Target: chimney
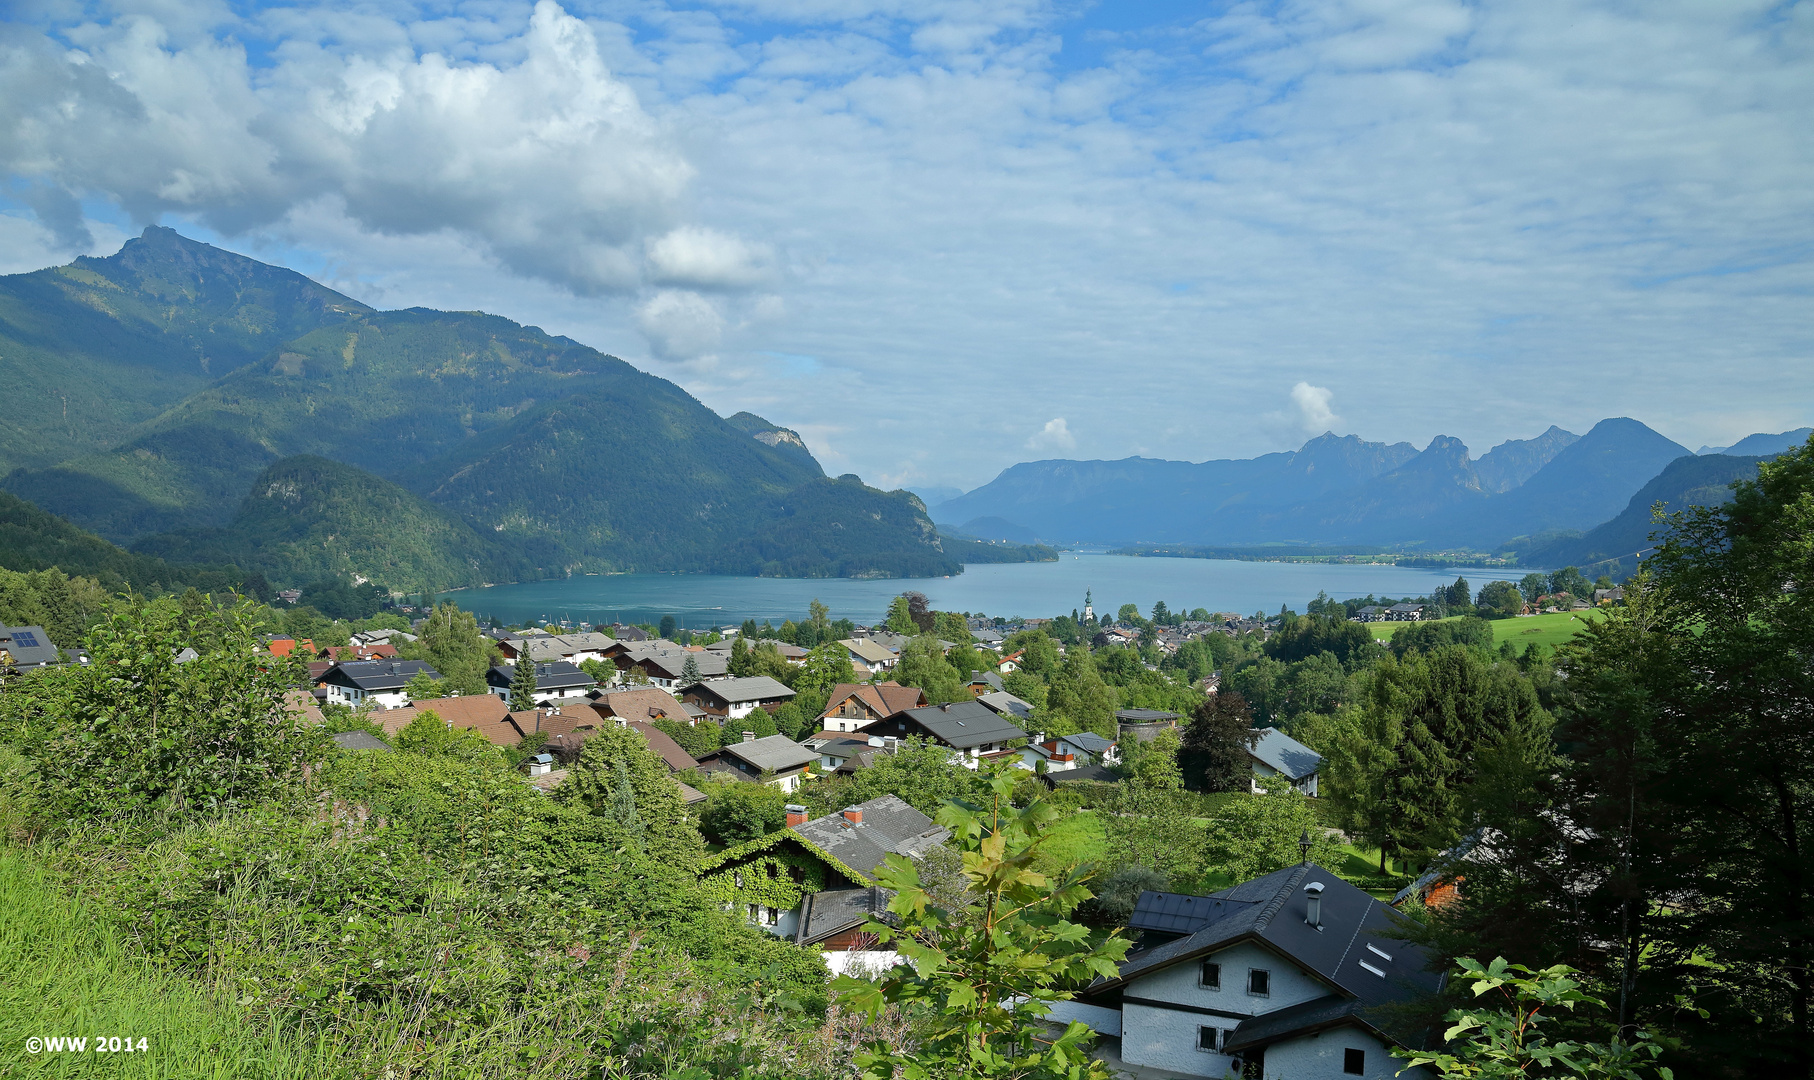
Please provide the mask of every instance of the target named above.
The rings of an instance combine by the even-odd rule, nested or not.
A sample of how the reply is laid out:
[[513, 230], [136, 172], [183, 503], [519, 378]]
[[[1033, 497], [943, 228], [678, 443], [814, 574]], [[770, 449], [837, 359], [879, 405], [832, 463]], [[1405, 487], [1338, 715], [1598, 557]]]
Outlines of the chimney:
[[1306, 923], [1321, 931], [1321, 896], [1325, 887], [1323, 883], [1319, 881], [1309, 883], [1304, 890], [1307, 895], [1307, 906]]
[[390, 665], [390, 673], [394, 675], [400, 674], [400, 663], [393, 661]]
[[808, 811], [803, 805], [790, 804], [785, 807], [786, 815], [786, 827], [791, 828], [804, 824], [808, 819]]
[[846, 822], [852, 825], [858, 825], [862, 824], [863, 818], [863, 811], [860, 806], [853, 806], [845, 808], [842, 812], [842, 815]]
[[741, 732], [742, 741], [746, 743], [755, 741], [756, 737], [753, 731], [745, 730]]

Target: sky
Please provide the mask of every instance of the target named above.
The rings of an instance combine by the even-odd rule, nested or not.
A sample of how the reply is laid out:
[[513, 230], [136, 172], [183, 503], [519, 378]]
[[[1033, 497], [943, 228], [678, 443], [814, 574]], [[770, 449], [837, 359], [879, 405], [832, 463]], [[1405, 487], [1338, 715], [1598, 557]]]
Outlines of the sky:
[[1814, 3], [1377, 0], [1306, 2], [839, 0], [250, 3], [218, 0], [10, 0], [0, 31], [0, 273], [111, 253], [150, 222], [300, 271], [375, 306], [487, 310], [570, 337], [677, 382], [723, 415], [746, 409], [800, 432], [827, 469], [886, 487], [973, 488], [1022, 459], [1147, 456], [1198, 461], [1288, 449], [1325, 430], [1389, 441], [1458, 436], [1479, 455], [1499, 441], [1631, 415], [1692, 449], [1814, 421]]

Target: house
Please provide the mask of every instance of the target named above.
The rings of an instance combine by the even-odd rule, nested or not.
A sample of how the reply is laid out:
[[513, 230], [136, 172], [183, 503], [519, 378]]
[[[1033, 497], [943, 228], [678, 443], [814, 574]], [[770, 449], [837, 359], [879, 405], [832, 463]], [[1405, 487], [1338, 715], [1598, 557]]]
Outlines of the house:
[[1091, 732], [1084, 732], [1050, 739], [1039, 736], [1022, 749], [1019, 766], [1035, 770], [1039, 762], [1045, 761], [1048, 773], [1067, 772], [1118, 762], [1117, 743]]
[[277, 596], [279, 600], [285, 603], [293, 605], [299, 601], [302, 595], [300, 590], [292, 589], [278, 591]]
[[975, 644], [988, 649], [999, 649], [1005, 639], [1003, 635], [992, 627], [976, 627], [971, 629], [971, 637]]
[[[547, 663], [535, 662], [536, 686], [534, 696], [538, 704], [577, 702], [598, 686], [596, 680], [573, 664], [565, 661]], [[493, 694], [503, 698], [509, 698], [515, 674], [514, 668], [500, 665], [492, 668], [487, 675], [487, 684]]]
[[694, 684], [683, 691], [681, 701], [697, 706], [717, 720], [742, 719], [758, 709], [771, 712], [794, 697], [796, 692], [767, 675], [741, 678], [729, 678]]
[[782, 735], [757, 738], [750, 732], [744, 732], [742, 740], [698, 759], [698, 767], [704, 772], [722, 774], [721, 778], [727, 778], [771, 784], [790, 794], [809, 773], [810, 766], [819, 758], [814, 752]]
[[1391, 606], [1386, 612], [1385, 621], [1420, 621], [1424, 618], [1425, 606], [1421, 604], [1399, 603]]
[[709, 857], [700, 864], [700, 883], [728, 909], [742, 912], [749, 922], [799, 945], [820, 947], [835, 974], [891, 966], [896, 957], [891, 950], [877, 950], [873, 938], [860, 932], [865, 922], [884, 913], [888, 894], [876, 887], [873, 876], [890, 853], [917, 860], [949, 838], [950, 832], [894, 795], [886, 795], [810, 821], [803, 806], [788, 806], [786, 828]]
[[998, 691], [981, 695], [974, 699], [997, 714], [1017, 723], [1024, 722], [1030, 718], [1035, 708], [1031, 704], [1005, 691]]
[[846, 649], [853, 667], [860, 671], [875, 675], [891, 669], [899, 663], [899, 655], [868, 639], [842, 639], [837, 643]]
[[[284, 705], [286, 713], [298, 724], [313, 726], [324, 722], [325, 717], [315, 697], [311, 692], [301, 689], [290, 689], [284, 693]], [[179, 653], [177, 663], [184, 662]]]
[[1274, 728], [1262, 729], [1259, 739], [1249, 751], [1254, 777], [1251, 787], [1255, 793], [1262, 793], [1264, 789], [1259, 782], [1262, 777], [1283, 775], [1299, 791], [1314, 798], [1318, 793], [1318, 773], [1322, 759], [1319, 754]]
[[396, 648], [388, 643], [362, 644], [355, 643], [344, 646], [328, 646], [325, 651], [331, 662], [378, 660], [397, 658], [399, 654]]
[[1358, 609], [1349, 621], [1368, 623], [1383, 621], [1386, 619], [1386, 608], [1379, 605], [1367, 605]]
[[1075, 1018], [1118, 1042], [1120, 1061], [1200, 1077], [1239, 1075], [1299, 1078], [1429, 1076], [1419, 1071], [1404, 1073], [1389, 1048], [1410, 1044], [1422, 1035], [1402, 1030], [1391, 1018], [1391, 1007], [1436, 993], [1443, 977], [1426, 969], [1431, 958], [1423, 949], [1395, 937], [1406, 918], [1322, 867], [1304, 862], [1204, 897], [1145, 891], [1138, 900], [1129, 927], [1142, 935], [1113, 978], [1098, 979], [1070, 1002], [1059, 1002], [1048, 1018], [1061, 1023]]
[[278, 635], [270, 638], [267, 643], [268, 650], [273, 656], [287, 657], [301, 650], [310, 653], [317, 652], [311, 639], [298, 639], [285, 635]]
[[836, 683], [828, 697], [826, 708], [818, 718], [818, 725], [825, 730], [845, 732], [859, 731], [875, 722], [900, 712], [927, 704], [924, 693], [920, 688], [904, 687], [894, 681], [871, 684]]
[[[7, 627], [0, 623], [0, 669], [9, 667], [22, 672], [57, 664], [76, 657], [68, 656], [54, 644], [41, 626]], [[86, 662], [86, 656], [82, 655], [77, 662]]]
[[1621, 587], [1602, 589], [1594, 589], [1592, 596], [1592, 602], [1594, 606], [1599, 606], [1622, 603], [1624, 599], [1624, 591]]
[[646, 722], [657, 719], [667, 719], [692, 724], [697, 722], [686, 706], [678, 702], [668, 692], [648, 687], [605, 691], [596, 690], [588, 694], [592, 708], [603, 717], [633, 722]]
[[588, 660], [605, 660], [611, 647], [617, 643], [615, 639], [603, 633], [589, 632], [561, 635], [554, 635], [543, 633], [526, 633], [508, 636], [499, 642], [499, 652], [512, 664], [524, 656], [536, 662], [567, 661], [576, 665]]
[[698, 764], [670, 735], [646, 722], [625, 721], [626, 725], [641, 734], [650, 747], [663, 761], [673, 774], [695, 769]]
[[[677, 646], [670, 650], [635, 651], [631, 655], [631, 664], [646, 676], [651, 684], [667, 689], [691, 685], [700, 680], [729, 678], [728, 657], [703, 649], [688, 649]], [[697, 676], [688, 676], [686, 670], [689, 660], [694, 664]]]
[[944, 745], [954, 752], [954, 760], [973, 770], [984, 756], [994, 757], [1010, 753], [1007, 744], [1026, 739], [1025, 731], [977, 701], [964, 701], [906, 710], [866, 729], [871, 736], [904, 738], [919, 737]]
[[611, 636], [620, 641], [638, 642], [650, 640], [650, 635], [639, 627], [617, 623], [613, 623], [611, 629]]
[[350, 731], [333, 734], [332, 740], [339, 749], [347, 751], [373, 750], [388, 751], [393, 749], [389, 744], [364, 731]]
[[384, 729], [387, 735], [394, 736], [424, 712], [433, 712], [450, 728], [476, 730], [495, 745], [514, 745], [522, 738], [522, 732], [510, 723], [507, 702], [493, 695], [488, 694], [417, 700], [403, 707], [390, 710], [374, 718]]
[[859, 769], [869, 767], [879, 755], [897, 753], [900, 739], [894, 737], [847, 735], [832, 731], [822, 731], [802, 741], [802, 745], [819, 755], [819, 767], [828, 773], [852, 774]]
[[441, 675], [425, 661], [358, 661], [335, 664], [319, 679], [326, 692], [327, 703], [344, 705], [355, 709], [367, 703], [386, 709], [402, 708], [410, 703], [405, 688], [419, 673], [438, 680]]
[[973, 697], [978, 698], [986, 694], [1005, 690], [1005, 686], [1000, 673], [994, 670], [985, 670], [974, 673], [965, 688]]
[[1019, 665], [1024, 656], [1024, 649], [1015, 651], [1003, 657], [997, 665], [998, 672], [1003, 675], [1019, 670]]
[[1478, 863], [1490, 857], [1480, 846], [1488, 834], [1486, 829], [1477, 829], [1435, 859], [1425, 873], [1409, 885], [1400, 890], [1391, 901], [1392, 907], [1402, 909], [1407, 902], [1413, 900], [1426, 908], [1439, 908], [1459, 898], [1465, 875], [1461, 872], [1468, 863]]

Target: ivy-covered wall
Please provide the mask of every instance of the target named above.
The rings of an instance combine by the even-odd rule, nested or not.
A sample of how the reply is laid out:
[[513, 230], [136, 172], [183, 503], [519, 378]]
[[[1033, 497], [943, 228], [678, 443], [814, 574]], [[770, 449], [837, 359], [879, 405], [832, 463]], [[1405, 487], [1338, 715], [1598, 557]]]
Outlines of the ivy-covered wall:
[[798, 906], [806, 894], [842, 884], [868, 884], [860, 876], [840, 866], [836, 867], [797, 838], [781, 833], [744, 847], [749, 850], [726, 852], [720, 863], [703, 871], [699, 879], [706, 894], [718, 902], [742, 905], [757, 904], [787, 912]]

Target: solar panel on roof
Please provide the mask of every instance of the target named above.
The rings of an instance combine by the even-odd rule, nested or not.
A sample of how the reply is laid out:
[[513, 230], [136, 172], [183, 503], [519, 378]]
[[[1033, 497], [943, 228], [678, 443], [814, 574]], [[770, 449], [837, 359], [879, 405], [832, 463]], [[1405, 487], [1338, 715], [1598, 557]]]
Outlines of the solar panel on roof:
[[26, 631], [14, 631], [12, 637], [17, 646], [28, 648], [39, 648], [40, 644], [33, 633]]

